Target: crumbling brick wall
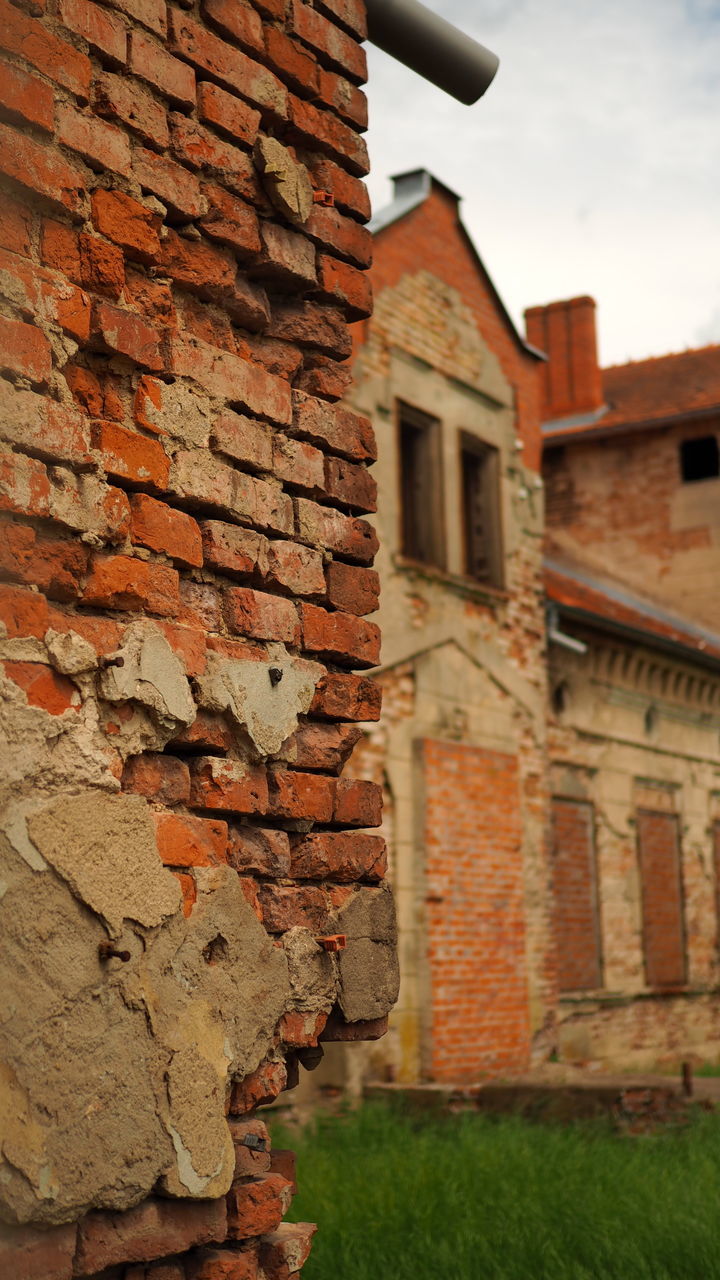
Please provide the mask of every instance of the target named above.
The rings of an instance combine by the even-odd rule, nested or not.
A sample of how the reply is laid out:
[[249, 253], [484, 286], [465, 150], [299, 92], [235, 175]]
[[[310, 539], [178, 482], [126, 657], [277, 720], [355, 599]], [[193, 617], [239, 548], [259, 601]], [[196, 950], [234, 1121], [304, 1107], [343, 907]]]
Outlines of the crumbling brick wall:
[[6, 185], [0, 217], [0, 543], [2, 643], [2, 921], [7, 961], [2, 1054], [5, 1125], [0, 1186], [5, 1230], [0, 1272], [29, 1280], [101, 1275], [107, 1280], [246, 1280], [294, 1275], [305, 1260], [312, 1228], [280, 1226], [293, 1189], [288, 1157], [272, 1155], [255, 1108], [291, 1083], [299, 1062], [318, 1059], [318, 1039], [377, 1034], [396, 994], [395, 926], [381, 838], [363, 830], [379, 825], [380, 788], [339, 775], [364, 722], [379, 716], [379, 690], [355, 670], [378, 662], [379, 630], [362, 616], [375, 602], [372, 460], [376, 449], [369, 422], [338, 403], [347, 387], [348, 322], [369, 312], [365, 120], [362, 0], [208, 0], [179, 7], [160, 0], [2, 2], [0, 163]]

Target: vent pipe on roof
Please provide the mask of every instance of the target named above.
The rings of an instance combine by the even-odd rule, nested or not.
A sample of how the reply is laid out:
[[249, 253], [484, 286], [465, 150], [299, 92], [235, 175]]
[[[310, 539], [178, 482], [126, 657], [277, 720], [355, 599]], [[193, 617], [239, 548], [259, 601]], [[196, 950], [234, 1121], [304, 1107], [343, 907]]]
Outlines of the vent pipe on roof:
[[369, 37], [371, 42], [421, 76], [466, 105], [474, 104], [485, 92], [495, 76], [499, 63], [496, 55], [415, 0], [366, 0]]

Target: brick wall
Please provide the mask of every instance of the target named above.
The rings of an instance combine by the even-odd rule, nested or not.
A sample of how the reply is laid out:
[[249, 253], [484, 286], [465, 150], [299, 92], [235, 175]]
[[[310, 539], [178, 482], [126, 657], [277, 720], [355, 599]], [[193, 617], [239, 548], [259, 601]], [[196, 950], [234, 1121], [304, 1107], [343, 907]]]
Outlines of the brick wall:
[[311, 1228], [280, 1226], [293, 1190], [287, 1157], [272, 1155], [254, 1108], [289, 1085], [322, 1038], [376, 1034], [397, 990], [393, 916], [381, 838], [363, 831], [380, 823], [380, 788], [338, 776], [364, 722], [379, 716], [378, 688], [354, 671], [378, 662], [379, 629], [362, 616], [375, 607], [372, 461], [376, 452], [370, 423], [337, 403], [348, 386], [349, 322], [369, 312], [365, 122], [362, 0], [267, 0], [168, 5], [162, 0], [37, 0], [18, 6], [2, 0], [0, 164], [6, 186], [0, 217], [0, 552], [4, 727], [6, 994], [18, 1017], [4, 1032], [3, 1054], [19, 1120], [2, 1173], [4, 1214], [12, 1223], [0, 1270], [28, 1280], [85, 1276], [209, 1280], [295, 1275], [307, 1254]]
[[643, 936], [646, 977], [649, 985], [661, 988], [685, 983], [686, 967], [683, 910], [683, 896], [681, 879], [678, 819], [674, 814], [641, 810], [637, 813], [638, 848], [642, 884]]
[[530, 1051], [530, 1028], [525, 950], [524, 878], [518, 796], [518, 766], [514, 757], [461, 744], [427, 740], [422, 745], [425, 797], [428, 961], [430, 970], [431, 1021], [427, 1051], [431, 1079], [459, 1082], [526, 1066]]
[[563, 553], [654, 598], [680, 614], [717, 630], [720, 626], [720, 613], [713, 587], [717, 572], [716, 547], [719, 519], [720, 479], [714, 478], [683, 484], [678, 453], [683, 440], [717, 433], [718, 420], [622, 435], [618, 438], [582, 442], [546, 449], [543, 466], [549, 551]]
[[557, 959], [558, 986], [561, 991], [595, 988], [601, 986], [601, 965], [594, 838], [594, 818], [592, 806], [584, 802], [555, 797], [552, 803], [553, 881], [555, 935]]

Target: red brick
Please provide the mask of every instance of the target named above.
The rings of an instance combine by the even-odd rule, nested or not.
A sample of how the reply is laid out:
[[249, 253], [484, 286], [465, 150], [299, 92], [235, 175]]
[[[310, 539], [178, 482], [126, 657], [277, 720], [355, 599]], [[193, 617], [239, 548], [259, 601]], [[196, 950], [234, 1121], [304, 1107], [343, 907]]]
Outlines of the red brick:
[[205, 564], [222, 572], [246, 576], [256, 571], [260, 554], [266, 543], [264, 536], [252, 530], [244, 529], [217, 521], [203, 521], [201, 527]]
[[323, 296], [339, 302], [349, 320], [356, 321], [369, 317], [372, 312], [372, 289], [369, 276], [363, 271], [329, 256], [322, 254], [318, 256], [318, 280]]
[[153, 261], [157, 258], [160, 248], [159, 230], [162, 220], [159, 215], [122, 192], [99, 188], [92, 194], [92, 215], [94, 226], [103, 235], [128, 252], [131, 257], [136, 257], [143, 261]]
[[119, 1263], [146, 1261], [182, 1252], [197, 1245], [223, 1242], [227, 1231], [226, 1207], [223, 1200], [190, 1200], [150, 1199], [125, 1212], [92, 1212], [80, 1221], [78, 1229], [78, 1247], [74, 1275], [87, 1276]]
[[107, 303], [97, 301], [93, 307], [93, 328], [108, 349], [113, 352], [126, 356], [134, 362], [152, 370], [160, 370], [163, 366], [159, 348], [159, 334], [157, 330], [146, 323], [140, 316]]
[[171, 748], [176, 747], [180, 749], [188, 748], [209, 750], [225, 753], [233, 746], [234, 739], [223, 717], [217, 713], [212, 713], [199, 709], [195, 721], [180, 733], [170, 744]]
[[[125, 763], [122, 778], [123, 790], [140, 794], [157, 803], [168, 805], [183, 804], [189, 799], [190, 789], [190, 774], [186, 764], [173, 756], [149, 752], [142, 755], [131, 756]], [[175, 865], [187, 865], [183, 863]]]
[[34, 326], [21, 322], [13, 322], [0, 315], [0, 370], [18, 375], [38, 384], [45, 384], [50, 376], [52, 368], [52, 358], [50, 345], [42, 332]]
[[317, 0], [317, 8], [325, 13], [361, 41], [366, 41], [368, 34], [366, 8], [363, 0]]
[[264, 423], [227, 411], [214, 421], [210, 441], [213, 447], [253, 471], [270, 471], [273, 467], [273, 436], [270, 430]]
[[114, 543], [123, 541], [129, 529], [129, 504], [126, 496], [122, 490], [105, 484], [93, 475], [76, 475], [58, 467], [53, 477], [53, 485], [50, 496], [50, 513], [52, 518], [78, 533], [91, 533], [94, 540], [100, 539]]
[[333, 819], [336, 823], [353, 827], [376, 827], [381, 825], [382, 817], [382, 788], [376, 783], [364, 780], [339, 778], [337, 782]]
[[361, 735], [361, 730], [354, 726], [314, 723], [301, 725], [294, 735], [295, 755], [292, 759], [293, 766], [300, 769], [319, 770], [338, 774], [346, 762]]
[[262, 251], [256, 259], [255, 272], [262, 271], [264, 277], [273, 278], [292, 288], [301, 288], [316, 283], [315, 251], [313, 246], [304, 235], [271, 222], [266, 221], [261, 224]]
[[291, 837], [291, 874], [296, 879], [328, 880], [343, 883], [351, 883], [357, 880], [379, 881], [386, 875], [387, 859], [385, 841], [380, 837], [354, 831], [324, 832]]
[[352, 379], [352, 374], [348, 365], [340, 364], [317, 353], [306, 354], [303, 370], [294, 382], [295, 388], [332, 402], [342, 399], [348, 392]]
[[114, 478], [161, 488], [166, 488], [169, 472], [169, 461], [162, 447], [158, 442], [113, 422], [101, 421], [93, 423], [93, 444], [100, 453], [103, 467], [110, 476]]
[[156, 552], [162, 552], [186, 567], [199, 567], [203, 564], [202, 541], [199, 525], [192, 517], [146, 495], [136, 494], [131, 497], [131, 540]]
[[209, 184], [203, 187], [209, 206], [207, 214], [200, 220], [200, 224], [206, 235], [230, 246], [241, 260], [252, 258], [261, 249], [258, 216], [252, 207], [218, 186]]
[[56, 673], [50, 668], [40, 663], [17, 661], [7, 661], [3, 664], [6, 676], [25, 691], [28, 704], [42, 709], [53, 715], [60, 715], [69, 710], [77, 711], [80, 704], [80, 695], [75, 685], [65, 676]]
[[105, 123], [92, 114], [82, 112], [66, 104], [61, 104], [58, 109], [58, 138], [60, 142], [80, 154], [89, 165], [100, 170], [109, 170], [126, 177], [131, 171], [131, 157], [129, 143], [125, 134], [115, 126]]
[[177, 10], [170, 9], [172, 51], [227, 85], [255, 106], [283, 119], [287, 116], [287, 90], [273, 74], [236, 48], [224, 42], [194, 20]]
[[319, 775], [285, 770], [279, 770], [269, 774], [268, 780], [270, 797], [269, 812], [273, 817], [291, 819], [309, 819], [320, 822], [328, 822], [332, 817], [335, 800], [336, 779]]
[[34, 392], [14, 389], [10, 383], [0, 379], [0, 438], [27, 452], [38, 455], [50, 461], [61, 462], [71, 465], [88, 466], [93, 460], [90, 451], [90, 434], [88, 421], [78, 412]]
[[265, 29], [265, 39], [266, 57], [269, 64], [295, 91], [314, 97], [319, 89], [319, 73], [315, 56], [298, 42], [277, 27], [268, 25]]
[[[171, 483], [172, 491], [183, 497], [199, 501], [239, 520], [252, 522], [279, 532], [292, 532], [292, 508], [290, 499], [276, 485], [253, 476], [246, 475], [226, 465], [211, 455], [202, 455], [197, 451], [180, 451], [175, 457]], [[199, 465], [202, 458], [202, 471]]]
[[[234, 1182], [246, 1177], [262, 1175], [270, 1170], [270, 1138], [266, 1124], [258, 1116], [246, 1119], [233, 1119], [229, 1121], [229, 1127], [235, 1150], [235, 1163]], [[245, 1141], [248, 1137], [263, 1144], [260, 1149], [246, 1145]]]
[[166, 35], [166, 7], [165, 0], [109, 0], [112, 6], [162, 37]]
[[328, 611], [312, 604], [303, 603], [299, 606], [303, 636], [303, 647], [309, 651], [338, 662], [343, 665], [347, 663], [352, 666], [369, 667], [378, 665], [380, 658], [380, 631], [376, 624], [364, 621], [353, 614]]
[[260, 1261], [263, 1273], [269, 1280], [289, 1280], [297, 1275], [309, 1256], [313, 1237], [318, 1227], [311, 1223], [282, 1223], [276, 1230], [265, 1237], [260, 1245]]
[[336, 67], [358, 82], [363, 83], [367, 77], [367, 66], [365, 54], [357, 40], [343, 31], [303, 0], [291, 0], [291, 11], [293, 28], [298, 37], [318, 54], [321, 61]]
[[312, 492], [324, 490], [324, 456], [321, 451], [308, 443], [278, 434], [273, 437], [273, 471], [278, 478], [292, 487]]
[[27, 16], [6, 0], [0, 0], [0, 28], [3, 48], [9, 52], [20, 56], [54, 82], [61, 85], [77, 96], [84, 99], [88, 97], [91, 78], [91, 64], [89, 59], [70, 44], [56, 37], [41, 22]]
[[283, 933], [295, 927], [307, 928], [314, 933], [321, 933], [327, 925], [330, 909], [329, 899], [324, 890], [316, 886], [288, 887], [271, 884], [264, 884], [259, 887], [258, 894], [265, 926], [270, 933]]
[[326, 567], [327, 599], [337, 609], [360, 616], [375, 612], [379, 606], [379, 576], [375, 570], [332, 560]]
[[324, 581], [322, 557], [319, 552], [290, 541], [274, 541], [267, 544], [264, 555], [261, 560], [260, 569], [264, 583], [279, 590], [299, 596], [318, 597], [323, 595]]
[[290, 849], [288, 836], [285, 832], [248, 826], [230, 825], [228, 862], [239, 872], [279, 878], [287, 877], [290, 873]]
[[296, 1155], [294, 1151], [284, 1149], [274, 1148], [271, 1154], [271, 1171], [281, 1173], [292, 1184], [294, 1193], [297, 1189], [295, 1179], [296, 1175]]
[[592, 805], [579, 801], [552, 799], [553, 911], [557, 961], [558, 984], [561, 991], [584, 990], [598, 987], [602, 984], [600, 952], [599, 921], [596, 910], [595, 856], [594, 849], [594, 818]]
[[344, 515], [337, 511], [320, 505], [304, 498], [297, 498], [296, 503], [298, 536], [304, 541], [363, 564], [371, 563], [378, 548], [377, 532], [367, 521]]
[[235, 1115], [242, 1114], [273, 1101], [286, 1088], [287, 1074], [285, 1063], [280, 1061], [271, 1061], [262, 1064], [256, 1070], [244, 1079], [233, 1083], [229, 1107], [230, 1113]]
[[63, 278], [34, 265], [26, 260], [0, 249], [0, 293], [13, 303], [22, 314], [29, 318], [36, 317], [47, 324], [58, 325], [67, 333], [81, 342], [87, 340], [90, 330], [90, 298]]
[[198, 113], [201, 119], [211, 124], [248, 148], [252, 147], [257, 137], [261, 117], [259, 112], [233, 95], [208, 82], [201, 82], [198, 87]]
[[325, 491], [328, 497], [353, 509], [373, 513], [377, 508], [377, 485], [374, 478], [364, 465], [352, 463], [345, 459], [328, 457], [325, 462]]
[[239, 0], [203, 0], [202, 11], [204, 16], [225, 35], [230, 36], [251, 53], [262, 53], [264, 49], [262, 20], [254, 9]]
[[[50, 515], [50, 486], [46, 468], [37, 460], [13, 454], [0, 454], [0, 511], [5, 511], [42, 518]], [[3, 332], [0, 325], [0, 337]]]
[[234, 1186], [228, 1194], [228, 1234], [230, 1239], [240, 1240], [263, 1235], [277, 1227], [290, 1206], [292, 1195], [291, 1185], [280, 1174], [270, 1174], [256, 1181]]
[[176, 327], [177, 315], [171, 287], [168, 281], [156, 280], [142, 272], [128, 269], [125, 292], [125, 300], [130, 307], [149, 321], [162, 332]]
[[4, 1226], [0, 1238], [0, 1273], [10, 1280], [70, 1280], [73, 1275], [73, 1258], [76, 1242], [76, 1224], [39, 1230], [29, 1226]]
[[[159, 624], [169, 643], [181, 661], [188, 676], [193, 676], [204, 673], [206, 665], [206, 636], [204, 631], [190, 626], [167, 622], [163, 622]], [[181, 595], [187, 583], [181, 579], [180, 585]]]
[[257, 365], [229, 353], [219, 351], [197, 340], [174, 336], [171, 345], [171, 368], [176, 375], [193, 377], [202, 384], [208, 394], [224, 397], [229, 403], [238, 405], [261, 417], [282, 425], [289, 424], [292, 415], [290, 388], [283, 380], [267, 373]]
[[193, 108], [195, 104], [196, 96], [195, 74], [192, 69], [169, 53], [161, 43], [139, 30], [133, 30], [130, 36], [130, 49], [129, 68], [132, 73], [138, 76], [156, 89], [173, 103], [181, 107]]
[[362, 222], [369, 221], [371, 214], [370, 198], [366, 186], [362, 180], [347, 173], [345, 169], [323, 156], [315, 154], [307, 161], [314, 187], [318, 190], [331, 193], [338, 209], [355, 217]]
[[8, 638], [31, 636], [43, 638], [50, 624], [47, 600], [36, 592], [13, 587], [0, 585], [0, 619], [6, 627]]
[[0, 531], [0, 572], [3, 576], [38, 587], [43, 594], [57, 600], [73, 600], [79, 594], [81, 582], [88, 569], [89, 551], [82, 543], [54, 538], [40, 533], [28, 525], [10, 523], [3, 525]]
[[321, 69], [316, 100], [329, 107], [345, 122], [362, 133], [368, 128], [368, 105], [366, 95], [346, 78], [334, 72]]
[[289, 111], [293, 135], [304, 145], [327, 153], [345, 165], [354, 174], [362, 177], [369, 172], [369, 160], [366, 144], [358, 133], [327, 110], [321, 110], [300, 98], [290, 94]]
[[187, 1280], [258, 1280], [257, 1262], [257, 1255], [254, 1249], [222, 1249], [220, 1250], [203, 1250], [186, 1262]]
[[300, 1048], [317, 1045], [319, 1036], [324, 1028], [328, 1014], [324, 1012], [311, 1012], [291, 1011], [284, 1014], [278, 1024], [277, 1033], [283, 1046], [287, 1047]]
[[143, 610], [163, 616], [177, 615], [180, 606], [177, 571], [160, 564], [152, 564], [128, 556], [96, 557], [84, 594], [85, 603], [121, 610]]
[[237, 269], [235, 258], [230, 250], [180, 236], [169, 230], [162, 244], [160, 264], [163, 271], [184, 288], [196, 291], [202, 296], [224, 299], [226, 306], [231, 307], [234, 292]]
[[207, 212], [207, 200], [201, 195], [200, 185], [196, 177], [181, 166], [166, 158], [141, 148], [135, 148], [133, 155], [133, 174], [142, 187], [160, 198], [174, 214], [184, 218], [193, 219], [199, 218]]
[[322, 1042], [340, 1042], [353, 1043], [376, 1040], [386, 1035], [388, 1031], [388, 1017], [386, 1016], [370, 1020], [362, 1020], [351, 1023], [346, 1022], [336, 1007], [330, 1014], [325, 1028], [321, 1036]]
[[645, 975], [648, 986], [664, 989], [684, 984], [687, 980], [687, 965], [682, 888], [682, 870], [678, 815], [639, 809], [637, 813], [637, 835], [641, 880]]
[[0, 246], [14, 253], [25, 256], [29, 255], [31, 251], [31, 233], [32, 211], [15, 200], [6, 193], [0, 203]]
[[300, 634], [297, 613], [294, 603], [283, 598], [241, 587], [227, 589], [224, 594], [224, 617], [232, 633], [251, 636], [258, 639], [281, 640], [293, 644], [298, 643]]
[[[171, 813], [158, 813], [154, 815], [158, 850], [164, 864], [177, 867], [192, 867], [216, 865], [227, 862], [228, 834], [227, 823], [216, 819], [206, 819]], [[158, 800], [164, 803], [176, 803], [159, 796]], [[185, 794], [183, 803], [190, 797]]]
[[77, 232], [62, 224], [45, 219], [42, 228], [41, 251], [43, 262], [61, 271], [71, 279], [93, 291], [102, 293], [114, 298], [119, 297], [125, 285], [124, 259], [120, 249], [97, 236]]
[[340, 406], [333, 406], [303, 392], [295, 391], [293, 395], [293, 427], [296, 434], [325, 446], [333, 452], [357, 461], [374, 461], [377, 456], [375, 437], [370, 420]]
[[267, 204], [249, 151], [240, 148], [198, 122], [178, 113], [170, 113], [170, 120], [173, 152], [181, 162], [191, 168], [203, 171], [204, 177], [211, 177], [237, 195], [262, 209]]
[[92, 50], [118, 65], [125, 65], [127, 52], [127, 36], [125, 26], [119, 18], [89, 0], [60, 0], [59, 15], [64, 25], [87, 41]]
[[224, 811], [249, 815], [266, 813], [268, 803], [267, 781], [264, 769], [244, 765], [238, 761], [226, 760], [216, 757], [199, 757], [191, 764], [192, 780], [191, 805], [195, 808]]
[[335, 208], [315, 205], [305, 226], [306, 233], [321, 247], [361, 268], [367, 268], [372, 262], [373, 245], [372, 236], [368, 228], [360, 225], [353, 218], [345, 217]]
[[169, 135], [166, 112], [149, 91], [137, 82], [116, 74], [107, 73], [97, 76], [94, 87], [94, 108], [101, 115], [119, 121], [139, 135], [144, 140], [165, 149], [169, 144]]
[[377, 682], [367, 678], [344, 673], [328, 673], [321, 681], [317, 688], [310, 710], [313, 715], [324, 716], [334, 719], [362, 722], [379, 721], [382, 701], [382, 688]]
[[0, 107], [5, 115], [18, 122], [34, 126], [48, 133], [52, 133], [54, 128], [54, 94], [48, 85], [37, 77], [31, 75], [19, 68], [0, 59]]
[[303, 346], [315, 348], [338, 359], [344, 359], [351, 353], [351, 341], [347, 325], [342, 314], [337, 308], [308, 301], [275, 302], [272, 311], [272, 322], [267, 331], [270, 336]]

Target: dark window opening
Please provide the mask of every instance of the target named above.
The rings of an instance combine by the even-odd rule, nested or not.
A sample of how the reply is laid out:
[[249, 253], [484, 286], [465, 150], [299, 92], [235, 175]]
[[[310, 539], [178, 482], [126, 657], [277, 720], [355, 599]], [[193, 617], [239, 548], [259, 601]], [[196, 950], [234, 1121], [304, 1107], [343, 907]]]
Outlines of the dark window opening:
[[499, 587], [503, 586], [503, 571], [499, 505], [499, 460], [497, 450], [472, 437], [463, 435], [461, 439], [461, 468], [463, 503], [463, 532], [465, 573], [478, 581]]
[[716, 436], [706, 436], [683, 441], [680, 445], [680, 458], [682, 478], [683, 482], [691, 482], [720, 476], [720, 452]]
[[400, 468], [402, 553], [409, 558], [441, 568], [445, 568], [442, 504], [442, 487], [440, 453], [440, 425], [437, 420], [408, 406], [401, 405], [399, 412], [399, 462]]

